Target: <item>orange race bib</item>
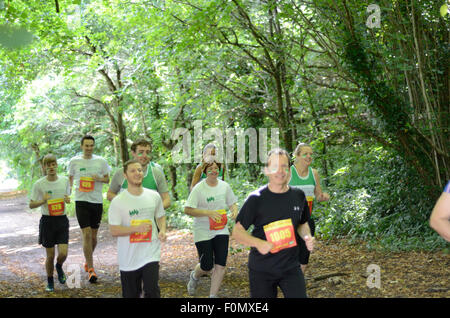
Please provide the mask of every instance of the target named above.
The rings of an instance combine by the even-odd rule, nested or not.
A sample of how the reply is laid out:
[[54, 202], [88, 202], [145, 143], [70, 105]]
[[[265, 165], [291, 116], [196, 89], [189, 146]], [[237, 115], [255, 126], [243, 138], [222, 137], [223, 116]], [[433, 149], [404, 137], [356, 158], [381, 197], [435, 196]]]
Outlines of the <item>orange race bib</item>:
[[130, 240], [129, 238], [130, 243], [148, 243], [152, 241], [152, 222], [149, 220], [131, 220], [131, 225], [134, 226], [142, 224], [150, 224], [150, 231], [146, 232], [137, 232], [130, 235]]
[[270, 223], [264, 226], [264, 231], [266, 236], [266, 240], [272, 243], [274, 246], [270, 252], [272, 253], [276, 253], [284, 249], [294, 247], [297, 245], [295, 237], [295, 234], [291, 219], [285, 219]]
[[90, 192], [94, 190], [94, 187], [95, 183], [92, 177], [80, 177], [80, 180], [79, 191], [84, 192]]
[[48, 209], [50, 217], [51, 216], [58, 216], [64, 214], [65, 206], [65, 204], [64, 199], [53, 199], [47, 201], [48, 205]]
[[210, 228], [210, 230], [220, 230], [224, 228], [226, 226], [227, 222], [227, 215], [225, 210], [218, 210], [222, 217], [220, 221], [218, 222], [215, 221], [211, 218], [209, 218]]
[[312, 214], [312, 210], [314, 197], [312, 196], [306, 196], [306, 199], [309, 207], [310, 215]]

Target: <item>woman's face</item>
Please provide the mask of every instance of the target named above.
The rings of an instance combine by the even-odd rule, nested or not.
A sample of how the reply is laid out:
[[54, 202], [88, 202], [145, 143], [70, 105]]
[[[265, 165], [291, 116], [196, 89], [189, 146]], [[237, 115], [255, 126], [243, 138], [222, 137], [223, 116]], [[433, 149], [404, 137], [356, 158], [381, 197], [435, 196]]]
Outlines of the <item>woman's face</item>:
[[215, 163], [214, 162], [211, 166], [207, 167], [206, 172], [207, 178], [216, 179], [218, 179], [217, 178], [219, 174], [219, 168], [217, 164]]
[[311, 147], [305, 146], [306, 147], [302, 147], [296, 157], [296, 161], [303, 165], [308, 166], [312, 163], [314, 153]]

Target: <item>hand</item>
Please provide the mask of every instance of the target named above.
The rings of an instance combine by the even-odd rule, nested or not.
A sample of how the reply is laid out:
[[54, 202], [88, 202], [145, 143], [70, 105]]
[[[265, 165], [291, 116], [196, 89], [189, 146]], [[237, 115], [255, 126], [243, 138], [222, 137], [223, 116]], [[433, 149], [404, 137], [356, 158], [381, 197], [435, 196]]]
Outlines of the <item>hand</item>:
[[219, 211], [215, 210], [210, 210], [209, 217], [215, 221], [216, 222], [220, 222], [222, 219], [222, 215]]
[[44, 203], [46, 203], [51, 197], [51, 195], [47, 193], [44, 193], [43, 196]]
[[158, 235], [158, 239], [162, 242], [165, 242], [167, 238], [165, 231], [160, 231]]
[[307, 235], [302, 239], [304, 239], [306, 247], [307, 247], [308, 251], [312, 252], [314, 247], [315, 238]]
[[318, 200], [318, 201], [322, 202], [324, 201], [328, 201], [330, 198], [329, 194], [327, 193], [322, 192], [319, 197]]
[[256, 247], [260, 254], [265, 255], [269, 253], [271, 251], [274, 246], [273, 244], [267, 241], [263, 240], [262, 239]]
[[145, 223], [141, 224], [134, 226], [134, 229], [135, 233], [142, 233], [149, 232], [151, 229], [151, 225], [148, 223]]
[[70, 203], [70, 197], [67, 195], [65, 195], [64, 198], [64, 202], [68, 204]]
[[96, 182], [100, 182], [104, 179], [100, 177], [96, 174], [95, 174], [91, 176], [94, 181]]

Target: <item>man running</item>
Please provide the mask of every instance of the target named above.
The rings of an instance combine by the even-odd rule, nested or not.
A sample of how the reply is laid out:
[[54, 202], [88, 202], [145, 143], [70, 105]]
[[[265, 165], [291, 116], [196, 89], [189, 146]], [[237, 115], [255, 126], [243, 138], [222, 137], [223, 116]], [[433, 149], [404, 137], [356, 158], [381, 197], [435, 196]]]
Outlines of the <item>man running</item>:
[[[308, 223], [309, 215], [309, 208], [303, 191], [288, 186], [290, 175], [289, 155], [285, 150], [276, 149], [269, 152], [264, 172], [269, 180], [268, 184], [251, 193], [246, 200], [237, 217], [232, 236], [240, 243], [251, 247], [248, 264], [249, 270], [250, 294], [252, 298], [276, 298], [278, 285], [286, 298], [306, 297], [306, 289], [303, 274], [299, 265], [297, 235], [304, 240], [309, 251], [313, 250], [314, 242]], [[251, 225], [255, 225], [251, 235], [247, 230]]]
[[75, 201], [76, 215], [82, 232], [83, 248], [83, 252], [86, 260], [85, 267], [85, 271], [88, 272], [88, 281], [94, 284], [97, 280], [97, 275], [94, 270], [93, 261], [93, 253], [97, 244], [97, 237], [98, 229], [100, 225], [103, 211], [103, 202], [102, 189], [103, 183], [109, 183], [109, 174], [111, 169], [106, 160], [99, 156], [93, 154], [95, 143], [94, 136], [86, 135], [81, 140], [82, 155], [71, 159], [68, 166], [71, 189], [74, 184], [75, 188]]
[[[143, 187], [157, 191], [160, 195], [162, 199], [164, 209], [166, 209], [170, 206], [171, 202], [166, 178], [162, 169], [158, 164], [151, 162], [151, 143], [146, 140], [142, 139], [134, 142], [131, 146], [131, 151], [132, 157], [140, 162], [143, 168], [144, 177], [143, 180]], [[110, 186], [107, 195], [108, 200], [110, 201], [121, 191], [127, 188], [128, 184], [124, 177], [123, 169], [119, 169], [112, 178]]]
[[123, 298], [139, 298], [143, 287], [145, 298], [160, 298], [160, 290], [158, 285], [159, 275], [159, 264], [161, 248], [160, 241], [166, 241], [166, 223], [165, 214], [161, 198], [157, 192], [143, 187], [143, 169], [141, 163], [137, 160], [130, 160], [123, 165], [124, 176], [128, 184], [127, 189], [116, 196], [109, 207], [108, 216], [111, 235], [117, 237], [118, 256]]
[[66, 213], [65, 205], [71, 202], [69, 196], [70, 192], [69, 181], [67, 177], [61, 177], [57, 175], [57, 161], [55, 155], [49, 154], [43, 157], [43, 164], [46, 176], [41, 178], [33, 185], [31, 195], [29, 206], [32, 209], [40, 207], [42, 215], [39, 226], [39, 242], [46, 250], [46, 258], [45, 265], [47, 276], [47, 284], [46, 291], [50, 292], [54, 292], [54, 276], [53, 278], [55, 251], [54, 245], [58, 245], [58, 253], [56, 267], [59, 282], [63, 284], [67, 281], [62, 266], [67, 257], [69, 232], [69, 222]]

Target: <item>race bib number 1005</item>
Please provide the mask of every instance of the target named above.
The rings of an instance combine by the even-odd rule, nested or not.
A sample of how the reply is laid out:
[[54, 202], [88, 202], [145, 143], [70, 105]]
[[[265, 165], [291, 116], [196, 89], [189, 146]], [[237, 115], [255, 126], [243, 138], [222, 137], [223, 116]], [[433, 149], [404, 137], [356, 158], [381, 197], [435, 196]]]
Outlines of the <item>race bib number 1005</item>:
[[267, 241], [271, 242], [274, 246], [270, 253], [276, 253], [284, 249], [293, 247], [297, 245], [295, 237], [295, 234], [291, 219], [285, 219], [270, 223], [264, 226], [264, 230]]

